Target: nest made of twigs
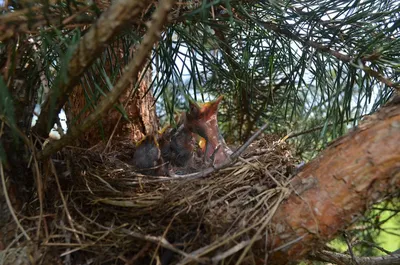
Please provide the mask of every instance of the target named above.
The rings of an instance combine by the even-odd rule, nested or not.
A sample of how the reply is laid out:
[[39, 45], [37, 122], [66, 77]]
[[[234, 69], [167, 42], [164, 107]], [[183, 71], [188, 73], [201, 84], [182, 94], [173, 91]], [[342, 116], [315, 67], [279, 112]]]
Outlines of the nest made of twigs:
[[[156, 177], [138, 175], [129, 163], [132, 146], [130, 142], [121, 142], [106, 153], [102, 153], [98, 150], [87, 150], [69, 149], [63, 153], [63, 158], [54, 162], [54, 178], [47, 183], [46, 200], [49, 209], [53, 206], [54, 213], [51, 218], [46, 218], [47, 231], [42, 253], [48, 253], [50, 248], [73, 264], [150, 264], [155, 261], [165, 265], [172, 258], [172, 264], [186, 264], [196, 262], [218, 262], [223, 260], [225, 264], [253, 263], [258, 259], [264, 258], [266, 245], [265, 240], [271, 218], [279, 204], [290, 192], [288, 183], [293, 174], [295, 160], [287, 143], [278, 140], [271, 141], [264, 138], [253, 143], [244, 154], [230, 165], [208, 176], [194, 179], [190, 178]], [[56, 181], [60, 183], [57, 189]]]

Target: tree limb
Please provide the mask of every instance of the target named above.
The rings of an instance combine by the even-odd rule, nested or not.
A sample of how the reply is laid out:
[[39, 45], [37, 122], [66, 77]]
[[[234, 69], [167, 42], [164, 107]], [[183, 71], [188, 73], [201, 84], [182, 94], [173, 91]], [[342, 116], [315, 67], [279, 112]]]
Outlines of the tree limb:
[[325, 262], [337, 263], [339, 262], [343, 264], [348, 264], [348, 265], [352, 264], [375, 265], [400, 265], [400, 254], [393, 254], [384, 256], [372, 257], [354, 257], [354, 263], [353, 261], [353, 257], [349, 255], [334, 252], [330, 251], [323, 250], [311, 255], [310, 254], [311, 259]]
[[143, 9], [147, 6], [148, 0], [121, 0], [114, 3], [108, 10], [104, 12], [96, 22], [90, 29], [81, 39], [68, 65], [67, 73], [68, 77], [67, 81], [59, 83], [59, 87], [53, 87], [41, 108], [41, 113], [35, 126], [33, 129], [42, 137], [47, 138], [50, 129], [54, 123], [55, 119], [67, 100], [73, 88], [79, 81], [81, 76], [104, 49], [107, 43], [111, 41], [113, 37], [117, 35], [122, 28], [134, 17], [139, 15]]
[[166, 22], [168, 13], [175, 1], [173, 0], [165, 0], [160, 2], [159, 6], [153, 15], [153, 21], [148, 31], [136, 52], [133, 60], [129, 64], [123, 74], [109, 94], [99, 103], [97, 107], [83, 122], [80, 126], [71, 128], [66, 136], [62, 137], [59, 141], [56, 141], [46, 146], [44, 150], [37, 155], [38, 159], [42, 159], [48, 157], [55, 152], [59, 150], [87, 130], [97, 122], [103, 114], [104, 116], [107, 110], [111, 108], [125, 90], [131, 83], [135, 84], [138, 79], [138, 73], [142, 67], [155, 42], [160, 38], [162, 28]]
[[286, 264], [291, 261], [301, 259], [309, 252], [317, 249], [326, 242], [332, 239], [361, 216], [369, 206], [388, 195], [393, 194], [400, 189], [400, 102], [394, 103], [382, 108], [375, 114], [365, 118], [355, 130], [335, 141], [315, 159], [306, 165], [303, 169], [291, 182], [294, 191], [290, 196], [278, 209], [273, 219], [273, 233], [269, 248], [275, 250], [299, 237], [304, 236], [303, 240], [287, 246], [269, 254], [269, 259], [275, 264]]

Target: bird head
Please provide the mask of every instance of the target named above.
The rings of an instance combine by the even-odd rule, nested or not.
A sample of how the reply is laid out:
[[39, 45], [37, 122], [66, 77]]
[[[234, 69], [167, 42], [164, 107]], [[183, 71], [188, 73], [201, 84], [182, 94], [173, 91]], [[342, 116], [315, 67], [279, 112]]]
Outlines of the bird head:
[[193, 132], [208, 140], [218, 131], [215, 130], [217, 123], [217, 118], [218, 108], [219, 104], [223, 98], [223, 96], [219, 96], [215, 101], [207, 102], [202, 104], [191, 100], [189, 102], [189, 110], [186, 114], [186, 124], [189, 129]]
[[207, 149], [207, 153], [211, 152], [207, 156], [211, 155], [214, 150], [218, 144], [219, 133], [218, 126], [217, 116], [219, 103], [223, 100], [223, 96], [219, 96], [216, 100], [200, 104], [196, 102], [192, 101], [189, 102], [189, 110], [186, 114], [185, 120], [185, 124], [189, 130], [197, 134], [205, 139], [208, 145]]

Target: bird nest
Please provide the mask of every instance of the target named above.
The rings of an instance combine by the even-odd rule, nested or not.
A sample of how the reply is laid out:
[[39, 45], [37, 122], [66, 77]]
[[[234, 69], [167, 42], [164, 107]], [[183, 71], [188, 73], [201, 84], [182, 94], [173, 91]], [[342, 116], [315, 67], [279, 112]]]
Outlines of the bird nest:
[[225, 264], [254, 263], [265, 258], [268, 237], [271, 233], [269, 225], [275, 211], [284, 198], [290, 193], [289, 180], [293, 176], [295, 160], [289, 147], [285, 142], [265, 136], [251, 144], [240, 157], [223, 168], [210, 174], [164, 177], [144, 176], [136, 173], [128, 162], [133, 148], [131, 143], [121, 142], [111, 147], [107, 153], [101, 153], [102, 148], [87, 150], [72, 149], [66, 150], [58, 160], [54, 160], [52, 168], [53, 176], [47, 183], [46, 197], [47, 211], [52, 207], [56, 214], [50, 218], [45, 216], [46, 241], [41, 245], [49, 254], [49, 248], [71, 264], [170, 264], [217, 263], [221, 261]]

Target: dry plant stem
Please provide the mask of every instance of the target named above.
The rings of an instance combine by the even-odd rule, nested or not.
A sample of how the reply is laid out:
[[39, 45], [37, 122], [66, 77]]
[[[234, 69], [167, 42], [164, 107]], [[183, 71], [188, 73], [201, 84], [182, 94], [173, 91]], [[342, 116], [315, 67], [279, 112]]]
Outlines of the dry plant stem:
[[[168, 225], [163, 233], [162, 238], [166, 238], [168, 232], [175, 218], [175, 215], [170, 221]], [[150, 262], [150, 264], [153, 264], [160, 247], [161, 247], [161, 240], [157, 245], [156, 249], [155, 250], [152, 258]]]
[[3, 189], [3, 191], [6, 201], [7, 205], [12, 216], [18, 227], [26, 238], [26, 240], [31, 241], [31, 239], [25, 230], [22, 226], [17, 217], [12, 206], [9, 196], [7, 191], [5, 178], [2, 161], [0, 161], [0, 172]]
[[311, 259], [325, 262], [331, 262], [343, 264], [352, 264], [375, 265], [400, 265], [400, 254], [394, 254], [385, 256], [371, 257], [353, 257], [350, 255], [323, 250], [310, 256]]
[[357, 261], [355, 259], [354, 252], [353, 254], [352, 246], [350, 242], [346, 233], [345, 231], [343, 234], [343, 236], [345, 239], [346, 243], [348, 247], [348, 250], [347, 250], [350, 254], [350, 255], [352, 258], [352, 263], [354, 263], [358, 265], [359, 265]]
[[[285, 188], [282, 192], [271, 210], [257, 222], [251, 225], [250, 225], [234, 234], [223, 238], [219, 241], [210, 246], [204, 247], [196, 250], [189, 254], [194, 255], [201, 255], [203, 256], [211, 252], [216, 250], [220, 247], [226, 244], [235, 240], [241, 236], [249, 232], [254, 229], [257, 229], [257, 234], [252, 237], [249, 241], [249, 243], [242, 247], [247, 247], [247, 249], [243, 251], [247, 253], [254, 242], [261, 239], [262, 237], [261, 235], [264, 230], [265, 233], [265, 228], [270, 222], [275, 212], [284, 198], [285, 198], [290, 194], [290, 190]], [[211, 259], [217, 261], [220, 255], [225, 255], [229, 252], [233, 251], [233, 249], [230, 249], [225, 252], [219, 254]], [[184, 265], [190, 262], [187, 258], [178, 263], [178, 265]], [[242, 258], [238, 260], [239, 263]]]
[[188, 254], [181, 250], [175, 247], [164, 238], [162, 237], [153, 236], [147, 235], [143, 235], [139, 233], [123, 228], [122, 227], [121, 231], [125, 233], [124, 234], [130, 235], [136, 238], [150, 242], [158, 244], [164, 248], [165, 248], [181, 255], [186, 258], [187, 258], [192, 261], [195, 261], [200, 262], [200, 259], [195, 256]]
[[[52, 172], [54, 175], [60, 196], [61, 199], [64, 207], [65, 212], [67, 216], [68, 221], [71, 227], [75, 232], [76, 230], [74, 226], [73, 221], [73, 220], [69, 212], [67, 203], [62, 192], [61, 186], [59, 182], [58, 175], [55, 168], [53, 161], [50, 158], [49, 163], [50, 163]], [[80, 244], [82, 244], [79, 237], [77, 233], [74, 232], [74, 234], [77, 240]]]
[[[95, 124], [113, 105], [123, 93], [128, 86], [137, 82], [138, 78], [138, 74], [141, 69], [155, 42], [158, 41], [161, 35], [161, 31], [167, 20], [168, 11], [170, 10], [175, 1], [173, 0], [165, 0], [160, 2], [157, 9], [153, 15], [152, 23], [135, 54], [134, 59], [129, 64], [123, 74], [109, 94], [100, 102], [95, 110], [83, 121], [82, 125], [76, 127], [72, 127], [69, 131], [69, 133], [58, 141], [48, 144], [44, 150], [38, 154], [38, 159], [42, 159], [47, 157], [59, 150]], [[118, 4], [122, 1], [114, 2]]]
[[56, 118], [67, 100], [72, 90], [79, 81], [81, 76], [100, 54], [105, 48], [107, 43], [111, 41], [113, 37], [117, 35], [122, 28], [132, 20], [136, 16], [140, 15], [142, 10], [147, 6], [149, 0], [121, 0], [114, 2], [108, 10], [104, 12], [96, 22], [90, 29], [81, 39], [68, 65], [67, 74], [68, 72], [68, 78], [66, 83], [60, 83], [58, 87], [53, 87], [42, 105], [40, 115], [34, 129], [40, 136], [47, 138], [50, 129], [54, 123]]
[[[43, 185], [42, 176], [40, 172], [38, 161], [37, 161], [35, 152], [32, 152], [34, 167], [34, 172], [33, 172], [36, 177], [37, 190], [39, 202], [39, 218], [37, 226], [37, 230], [36, 237], [39, 242], [40, 235], [41, 225], [43, 218], [43, 200], [44, 196]], [[30, 140], [30, 146], [32, 147], [34, 146], [31, 137]]]
[[271, 219], [272, 219], [274, 214], [277, 210], [281, 203], [286, 197], [288, 192], [287, 190], [287, 193], [283, 192], [279, 194], [278, 203], [275, 204], [270, 214], [266, 215], [265, 219], [262, 224], [257, 230], [255, 234], [252, 238], [250, 243], [246, 246], [246, 248], [241, 254], [241, 255], [236, 263], [236, 265], [240, 265], [243, 260], [248, 252], [250, 251], [251, 247], [255, 242], [257, 240], [261, 237], [263, 233], [265, 233], [267, 227], [270, 223]]
[[381, 109], [363, 121], [360, 126], [350, 133], [334, 142], [315, 159], [311, 162], [304, 166], [303, 170], [291, 181], [294, 191], [286, 201], [279, 207], [272, 221], [274, 232], [270, 249], [276, 249], [299, 237], [304, 236], [303, 240], [270, 254], [268, 259], [275, 264], [286, 264], [291, 261], [303, 258], [309, 251], [317, 249], [326, 242], [332, 239], [352, 223], [372, 204], [387, 196], [396, 192], [400, 189], [400, 104], [396, 104]]
[[212, 262], [216, 264], [220, 261], [225, 259], [230, 256], [231, 256], [239, 251], [245, 247], [251, 244], [252, 240], [247, 240], [239, 243], [234, 246], [226, 251], [217, 255], [212, 258]]
[[390, 255], [393, 253], [389, 251], [388, 251], [385, 249], [379, 246], [378, 245], [368, 241], [363, 240], [359, 240], [355, 242], [351, 245], [354, 247], [356, 245], [360, 244], [364, 244], [370, 247], [375, 248], [388, 255]]

